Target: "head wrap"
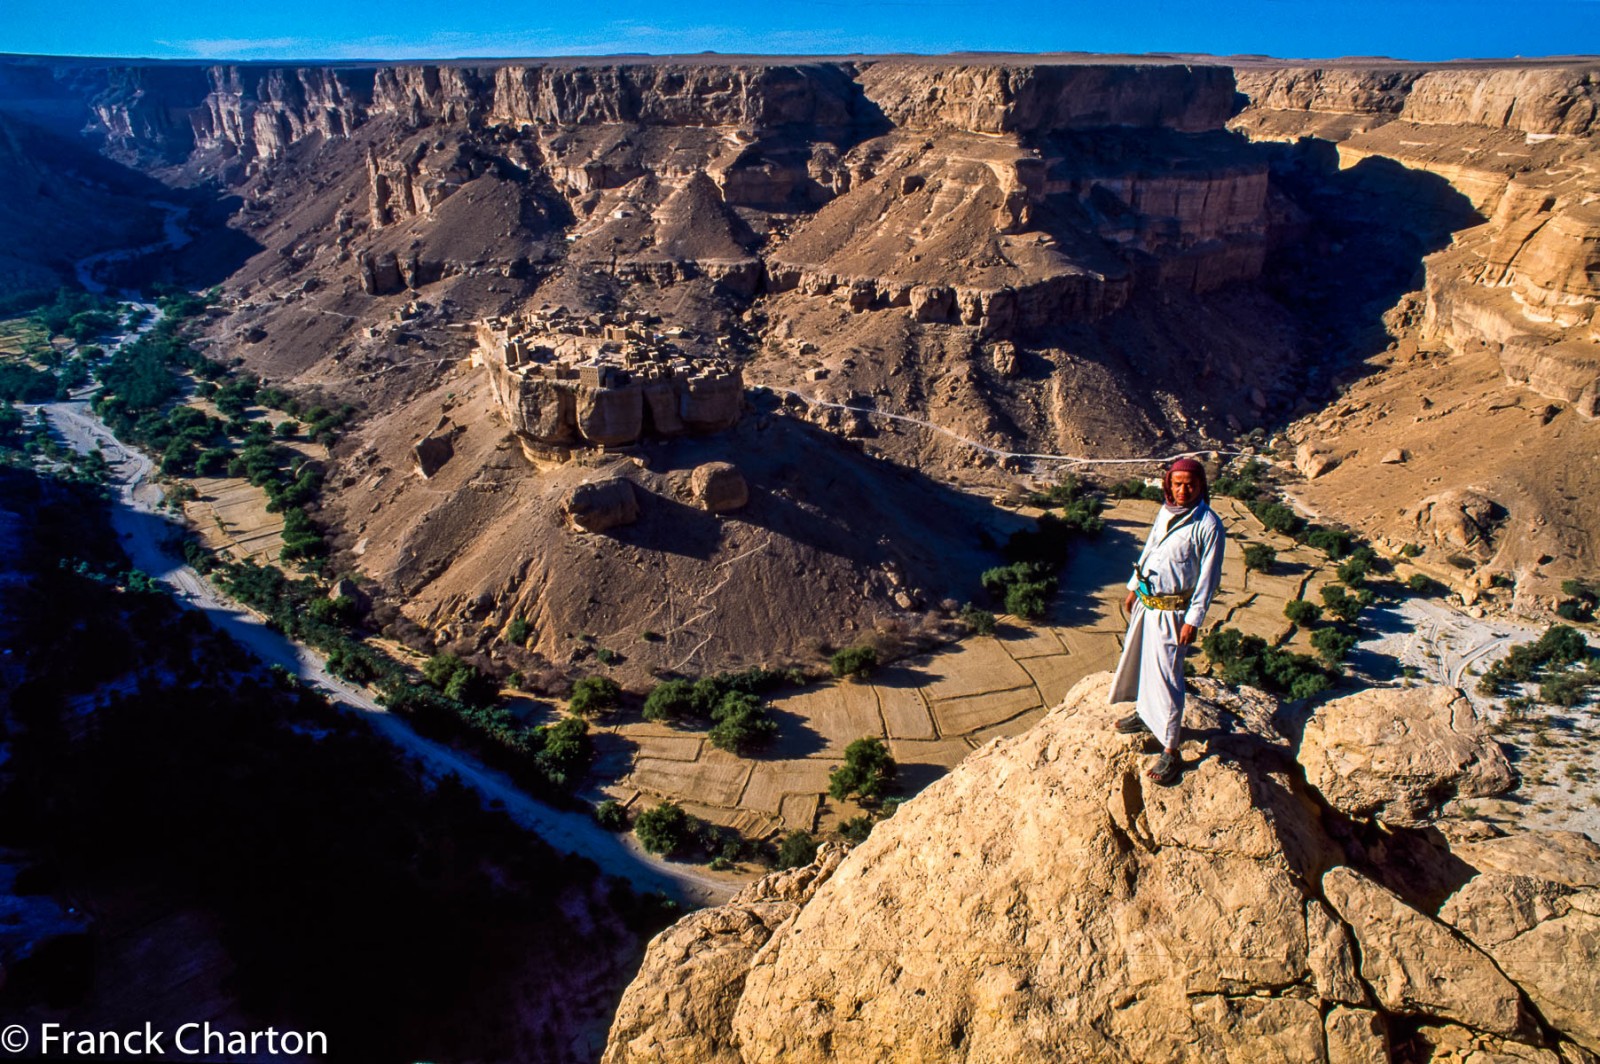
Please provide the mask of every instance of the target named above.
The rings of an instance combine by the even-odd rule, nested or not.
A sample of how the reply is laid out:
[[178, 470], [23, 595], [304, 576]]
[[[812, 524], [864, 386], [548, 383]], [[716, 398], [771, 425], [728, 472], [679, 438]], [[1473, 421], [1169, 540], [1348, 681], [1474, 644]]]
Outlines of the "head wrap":
[[1177, 459], [1169, 465], [1163, 474], [1162, 488], [1164, 504], [1171, 508], [1178, 509], [1173, 499], [1171, 488], [1172, 475], [1179, 472], [1187, 472], [1194, 475], [1197, 480], [1199, 489], [1199, 501], [1209, 502], [1209, 488], [1205, 467], [1195, 459], [1185, 457]]

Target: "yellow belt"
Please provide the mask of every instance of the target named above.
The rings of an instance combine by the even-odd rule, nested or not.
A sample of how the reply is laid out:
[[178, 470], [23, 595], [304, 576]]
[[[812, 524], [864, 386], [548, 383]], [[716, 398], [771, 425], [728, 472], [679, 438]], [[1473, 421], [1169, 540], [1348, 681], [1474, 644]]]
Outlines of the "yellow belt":
[[1189, 606], [1192, 596], [1192, 590], [1178, 593], [1159, 595], [1136, 591], [1138, 599], [1147, 609], [1154, 610], [1172, 611], [1185, 610]]

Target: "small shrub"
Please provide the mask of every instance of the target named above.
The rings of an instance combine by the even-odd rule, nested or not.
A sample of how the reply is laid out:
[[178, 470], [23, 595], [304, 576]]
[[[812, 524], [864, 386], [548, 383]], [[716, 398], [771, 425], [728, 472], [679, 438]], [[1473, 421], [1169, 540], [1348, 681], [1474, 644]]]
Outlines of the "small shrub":
[[783, 837], [779, 843], [777, 855], [777, 868], [782, 869], [801, 867], [809, 864], [814, 860], [819, 843], [809, 832], [802, 830], [794, 830]]
[[869, 646], [856, 646], [843, 649], [833, 654], [830, 660], [830, 669], [834, 677], [841, 678], [848, 676], [859, 678], [869, 675], [878, 663], [877, 649]]
[[621, 691], [620, 685], [610, 677], [590, 676], [576, 681], [569, 703], [572, 712], [581, 716], [590, 716], [615, 707], [620, 699]]
[[1299, 627], [1309, 627], [1321, 618], [1321, 608], [1315, 604], [1301, 598], [1296, 598], [1285, 603], [1284, 615], [1294, 624]]
[[595, 808], [595, 819], [599, 825], [609, 831], [620, 832], [627, 830], [628, 826], [627, 812], [622, 804], [613, 799], [606, 799]]
[[682, 849], [696, 833], [694, 819], [675, 803], [664, 801], [655, 807], [640, 813], [634, 822], [634, 833], [646, 850], [652, 854], [670, 855]]
[[1406, 581], [1406, 586], [1412, 593], [1427, 595], [1435, 593], [1438, 587], [1436, 581], [1422, 573], [1412, 573]]
[[507, 642], [515, 646], [522, 646], [526, 645], [532, 630], [527, 620], [520, 616], [512, 619], [506, 628], [505, 637]]
[[960, 614], [960, 618], [975, 635], [992, 635], [996, 630], [996, 618], [992, 612], [980, 609], [970, 602], [964, 605]]
[[1412, 559], [1418, 557], [1424, 552], [1424, 548], [1420, 545], [1413, 543], [1406, 543], [1401, 547], [1400, 552], [1401, 556], [1408, 559]]
[[1015, 584], [1008, 588], [1005, 597], [1005, 611], [1011, 615], [1028, 620], [1039, 620], [1047, 613], [1049, 597], [1053, 589], [1051, 584], [1042, 582], [1024, 582]]
[[897, 767], [886, 744], [879, 738], [867, 737], [849, 743], [845, 753], [845, 764], [833, 770], [829, 778], [829, 793], [835, 800], [845, 800], [853, 793], [865, 801], [873, 801], [883, 796], [897, 774]]
[[1277, 550], [1265, 544], [1252, 544], [1244, 548], [1243, 559], [1247, 569], [1265, 573], [1270, 571], [1277, 561]]
[[839, 832], [842, 838], [853, 844], [864, 842], [869, 835], [874, 825], [874, 819], [869, 814], [862, 814], [848, 819], [842, 822], [839, 827]]

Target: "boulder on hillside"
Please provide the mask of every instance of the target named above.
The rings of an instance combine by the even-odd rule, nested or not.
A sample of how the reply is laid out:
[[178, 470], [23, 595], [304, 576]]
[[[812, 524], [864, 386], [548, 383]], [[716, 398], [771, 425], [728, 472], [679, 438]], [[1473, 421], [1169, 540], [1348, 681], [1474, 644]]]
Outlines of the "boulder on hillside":
[[1484, 732], [1469, 700], [1459, 690], [1443, 686], [1369, 689], [1322, 704], [1307, 721], [1297, 757], [1309, 781], [1333, 807], [1350, 816], [1376, 818], [1392, 825], [1419, 826], [1446, 801], [1456, 797], [1485, 797], [1506, 792], [1515, 785], [1515, 773], [1496, 743]]
[[450, 432], [439, 432], [425, 437], [418, 441], [413, 448], [417, 472], [426, 479], [431, 478], [453, 457], [453, 444]]
[[1452, 489], [1424, 499], [1419, 503], [1414, 516], [1416, 530], [1426, 539], [1479, 561], [1487, 561], [1495, 552], [1494, 535], [1507, 517], [1506, 508], [1479, 492], [1467, 489]]
[[1295, 465], [1299, 472], [1309, 480], [1316, 479], [1330, 471], [1339, 464], [1339, 459], [1324, 446], [1307, 441], [1296, 448]]
[[690, 490], [697, 506], [712, 513], [724, 513], [734, 511], [746, 505], [749, 499], [748, 485], [741, 471], [731, 463], [718, 461], [705, 463], [695, 468], [690, 476]]
[[[654, 942], [611, 1033], [606, 1064], [645, 1060], [780, 1061], [1196, 1060], [1385, 1061], [1392, 1025], [1452, 1052], [1554, 1062], [1583, 1026], [1559, 1007], [1543, 1011], [1556, 1033], [1526, 1014], [1521, 981], [1456, 932], [1398, 877], [1364, 864], [1438, 846], [1436, 834], [1390, 828], [1381, 847], [1344, 846], [1324, 825], [1317, 796], [1294, 768], [1292, 743], [1269, 724], [1277, 704], [1253, 692], [1234, 693], [1200, 679], [1186, 713], [1185, 773], [1170, 789], [1148, 784], [1142, 742], [1113, 733], [1107, 673], [1084, 680], [1030, 732], [989, 743], [902, 807], [841, 861], [828, 852], [794, 911], [754, 929], [748, 900], [688, 918]], [[1562, 970], [1600, 970], [1600, 941], [1565, 932]], [[1453, 859], [1454, 888], [1476, 870]], [[1582, 856], [1551, 851], [1546, 861], [1571, 863]], [[1579, 1004], [1582, 987], [1560, 1002]]]
[[640, 512], [636, 489], [630, 481], [619, 476], [578, 485], [562, 505], [562, 511], [576, 528], [589, 532], [602, 532], [637, 522]]

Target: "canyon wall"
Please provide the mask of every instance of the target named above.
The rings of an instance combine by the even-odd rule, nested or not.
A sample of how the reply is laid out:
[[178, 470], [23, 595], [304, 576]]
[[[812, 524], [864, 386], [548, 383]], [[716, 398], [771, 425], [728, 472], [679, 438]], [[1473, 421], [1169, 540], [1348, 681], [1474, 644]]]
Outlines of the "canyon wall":
[[1600, 64], [1575, 62], [1522, 68], [1298, 67], [1239, 71], [1239, 87], [1251, 104], [1232, 126], [1257, 140], [1287, 140], [1310, 135], [1334, 142], [1342, 168], [1355, 169], [1370, 160], [1399, 162], [1410, 171], [1435, 175], [1472, 205], [1482, 223], [1464, 229], [1427, 261], [1424, 336], [1457, 351], [1488, 348], [1499, 357], [1506, 379], [1568, 404], [1585, 417], [1600, 415], [1600, 349], [1595, 317], [1600, 271], [1593, 189], [1600, 183], [1600, 161], [1590, 139], [1600, 127]]

